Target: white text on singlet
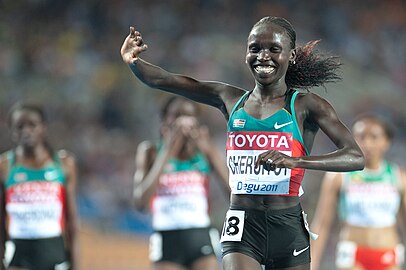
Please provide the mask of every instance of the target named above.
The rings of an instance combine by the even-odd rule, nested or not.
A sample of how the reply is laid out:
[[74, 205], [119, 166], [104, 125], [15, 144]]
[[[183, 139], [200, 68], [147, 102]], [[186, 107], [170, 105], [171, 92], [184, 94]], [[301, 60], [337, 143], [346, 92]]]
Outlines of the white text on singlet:
[[350, 183], [346, 189], [346, 196], [347, 212], [346, 222], [352, 225], [364, 227], [386, 227], [393, 226], [396, 222], [396, 215], [398, 211], [401, 199], [397, 187], [391, 184], [385, 183]]
[[156, 230], [169, 230], [195, 228], [201, 228], [209, 226], [210, 222], [208, 211], [208, 203], [207, 176], [197, 171], [183, 171], [164, 174], [160, 177], [160, 183], [156, 195], [152, 201], [153, 221], [153, 228]]
[[227, 145], [227, 165], [229, 169], [229, 184], [233, 194], [268, 194], [277, 195], [288, 194], [291, 174], [291, 170], [287, 168], [277, 168], [273, 171], [268, 171], [262, 166], [255, 168], [255, 165], [258, 155], [269, 150], [276, 150], [288, 156], [292, 156], [292, 144], [293, 138], [291, 133], [277, 132], [228, 132]]
[[63, 199], [63, 189], [61, 184], [53, 182], [34, 181], [27, 183], [16, 185], [8, 189], [8, 201], [6, 207], [10, 222], [9, 225], [9, 234], [11, 238], [17, 238], [28, 239], [54, 237], [61, 235], [62, 231], [61, 225], [63, 217], [62, 203]]

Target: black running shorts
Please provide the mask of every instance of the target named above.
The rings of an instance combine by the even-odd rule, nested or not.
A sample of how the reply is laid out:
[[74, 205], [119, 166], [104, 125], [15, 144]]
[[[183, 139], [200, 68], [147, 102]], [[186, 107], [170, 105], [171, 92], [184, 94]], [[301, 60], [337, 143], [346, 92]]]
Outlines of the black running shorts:
[[9, 261], [9, 267], [17, 267], [32, 270], [66, 270], [70, 269], [67, 253], [64, 246], [64, 242], [62, 237], [54, 237], [56, 238], [32, 239], [11, 239], [6, 245], [6, 256]]
[[310, 263], [310, 248], [309, 233], [305, 226], [303, 212], [299, 203], [297, 206], [285, 209], [264, 211], [237, 209], [233, 208], [228, 211], [221, 235], [223, 257], [228, 254], [233, 253], [242, 253], [255, 259], [267, 269], [274, 269], [292, 267]]
[[188, 267], [199, 258], [210, 255], [215, 255], [215, 251], [214, 246], [219, 244], [218, 233], [215, 229], [203, 228], [196, 228], [194, 229], [173, 230], [167, 231], [158, 231], [153, 233], [150, 238], [150, 260], [155, 263], [162, 262], [172, 262], [183, 266]]

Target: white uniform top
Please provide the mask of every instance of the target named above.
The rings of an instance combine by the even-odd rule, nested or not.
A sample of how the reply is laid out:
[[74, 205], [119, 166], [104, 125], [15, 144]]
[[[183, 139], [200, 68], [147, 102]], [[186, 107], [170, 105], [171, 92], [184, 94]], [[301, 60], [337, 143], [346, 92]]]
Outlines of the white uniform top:
[[400, 206], [401, 198], [400, 189], [401, 191], [400, 176], [400, 172], [397, 166], [388, 162], [384, 162], [379, 171], [373, 171], [367, 170], [351, 172], [343, 174], [343, 182], [340, 195], [339, 207], [342, 220], [351, 225], [363, 227], [374, 227], [376, 228], [393, 226], [396, 222], [396, 217]]
[[157, 231], [186, 229], [195, 228], [204, 228], [210, 225], [208, 197], [208, 174], [210, 170], [207, 160], [199, 153], [189, 160], [183, 161], [172, 159], [166, 165], [163, 173], [159, 179], [159, 186], [153, 198], [151, 207], [152, 211], [152, 223], [153, 229]]

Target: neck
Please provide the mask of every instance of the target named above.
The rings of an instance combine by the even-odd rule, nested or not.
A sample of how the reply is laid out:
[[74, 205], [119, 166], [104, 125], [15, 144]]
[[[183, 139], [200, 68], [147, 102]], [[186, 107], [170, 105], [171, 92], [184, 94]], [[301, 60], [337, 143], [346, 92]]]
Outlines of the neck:
[[287, 86], [286, 84], [280, 85], [279, 84], [275, 85], [269, 85], [265, 86], [258, 84], [257, 84], [253, 91], [253, 93], [259, 100], [264, 101], [277, 99], [285, 96], [288, 90]]
[[16, 154], [25, 158], [30, 159], [42, 160], [44, 157], [45, 156], [49, 155], [49, 152], [46, 147], [42, 144], [40, 145], [39, 145], [32, 147], [17, 146], [16, 150]]
[[378, 159], [376, 160], [366, 160], [365, 167], [365, 169], [373, 170], [377, 170], [382, 166], [380, 165], [384, 162], [383, 161], [382, 159]]
[[196, 151], [195, 147], [192, 146], [190, 142], [189, 142], [185, 144], [182, 149], [177, 156], [177, 159], [182, 160], [187, 160], [191, 158], [195, 153]]

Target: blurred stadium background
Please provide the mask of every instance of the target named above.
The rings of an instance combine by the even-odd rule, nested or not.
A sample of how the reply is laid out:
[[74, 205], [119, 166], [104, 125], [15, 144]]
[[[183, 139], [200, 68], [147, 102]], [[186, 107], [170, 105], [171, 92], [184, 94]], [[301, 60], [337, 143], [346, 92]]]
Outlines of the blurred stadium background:
[[[136, 211], [131, 205], [132, 177], [134, 170], [134, 156], [137, 145], [143, 139], [158, 139], [159, 107], [168, 95], [148, 88], [140, 83], [121, 60], [119, 50], [131, 24], [141, 32], [150, 49], [142, 57], [173, 72], [184, 73], [202, 79], [223, 81], [251, 89], [253, 81], [245, 64], [246, 39], [252, 25], [261, 17], [269, 15], [285, 17], [293, 23], [297, 31], [299, 46], [313, 39], [321, 39], [319, 50], [341, 57], [343, 81], [314, 91], [330, 101], [346, 124], [350, 125], [354, 115], [366, 111], [380, 111], [396, 128], [396, 140], [388, 158], [404, 165], [406, 146], [406, 2], [402, 0], [378, 0], [362, 1], [340, 0], [281, 0], [277, 1], [185, 0], [174, 1], [140, 0], [85, 0], [0, 0], [0, 150], [4, 151], [12, 147], [6, 121], [7, 110], [16, 102], [22, 100], [43, 104], [49, 116], [49, 137], [55, 148], [66, 148], [77, 156], [79, 168], [78, 204], [81, 218], [82, 269], [148, 269], [147, 240], [150, 229], [148, 214]], [[323, 173], [308, 170], [304, 184], [303, 204], [312, 219]], [[225, 141], [225, 122], [219, 111], [203, 106], [201, 120], [209, 126], [218, 146], [222, 148]], [[212, 187], [212, 214], [214, 225], [220, 229], [224, 212], [227, 208], [227, 201], [213, 182]], [[324, 135], [319, 134], [312, 153], [322, 153], [333, 148]], [[330, 269], [335, 247], [329, 244], [323, 269]]]

